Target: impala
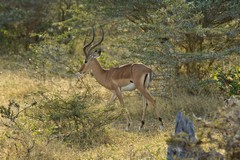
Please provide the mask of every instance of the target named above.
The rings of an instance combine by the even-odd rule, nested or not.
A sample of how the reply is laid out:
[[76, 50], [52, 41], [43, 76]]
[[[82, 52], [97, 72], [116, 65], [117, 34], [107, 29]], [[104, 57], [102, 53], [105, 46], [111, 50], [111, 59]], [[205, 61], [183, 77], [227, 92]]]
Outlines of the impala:
[[81, 75], [88, 71], [91, 71], [94, 77], [98, 83], [112, 92], [112, 96], [110, 102], [111, 103], [117, 98], [119, 99], [121, 106], [123, 106], [125, 110], [125, 116], [127, 123], [126, 130], [128, 130], [130, 126], [130, 117], [126, 107], [125, 107], [121, 91], [131, 91], [135, 89], [138, 89], [142, 95], [143, 99], [143, 111], [141, 120], [141, 124], [139, 128], [142, 129], [144, 125], [145, 115], [148, 104], [148, 100], [154, 106], [156, 113], [157, 118], [160, 122], [160, 128], [163, 129], [163, 124], [162, 119], [159, 115], [158, 111], [156, 108], [156, 101], [151, 95], [148, 90], [149, 85], [152, 79], [153, 71], [145, 65], [141, 64], [127, 64], [119, 67], [107, 69], [103, 69], [97, 59], [101, 54], [101, 49], [93, 51], [93, 49], [101, 44], [104, 39], [104, 32], [101, 27], [101, 40], [93, 44], [95, 37], [95, 31], [92, 27], [92, 35], [93, 35], [92, 39], [89, 43], [85, 44], [87, 39], [85, 37], [83, 51], [85, 56], [85, 60], [79, 71], [80, 75]]

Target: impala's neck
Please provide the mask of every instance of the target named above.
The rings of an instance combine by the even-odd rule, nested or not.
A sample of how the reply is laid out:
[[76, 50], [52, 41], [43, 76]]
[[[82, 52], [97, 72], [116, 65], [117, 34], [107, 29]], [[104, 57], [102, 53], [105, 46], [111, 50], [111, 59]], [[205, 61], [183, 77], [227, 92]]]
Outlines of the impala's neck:
[[105, 83], [106, 77], [105, 79], [106, 74], [106, 70], [102, 68], [102, 67], [98, 61], [97, 59], [93, 59], [92, 65], [91, 69], [92, 67], [92, 72], [94, 77], [97, 81], [97, 82], [101, 84], [101, 85], [106, 87]]

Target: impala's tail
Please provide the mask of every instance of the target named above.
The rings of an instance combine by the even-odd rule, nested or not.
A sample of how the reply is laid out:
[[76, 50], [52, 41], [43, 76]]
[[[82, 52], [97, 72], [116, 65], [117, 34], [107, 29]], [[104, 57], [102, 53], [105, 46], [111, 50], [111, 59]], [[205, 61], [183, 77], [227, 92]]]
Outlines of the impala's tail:
[[150, 72], [149, 73], [145, 75], [144, 81], [144, 85], [147, 89], [149, 86], [149, 85], [153, 78], [153, 72], [152, 71]]
[[153, 79], [154, 73], [152, 70], [150, 73], [150, 83]]

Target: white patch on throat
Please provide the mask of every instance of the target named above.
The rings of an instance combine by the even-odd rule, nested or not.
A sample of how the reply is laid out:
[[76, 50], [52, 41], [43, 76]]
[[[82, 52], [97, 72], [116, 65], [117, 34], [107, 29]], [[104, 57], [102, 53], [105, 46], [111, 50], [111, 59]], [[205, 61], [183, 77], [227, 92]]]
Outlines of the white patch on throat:
[[136, 87], [134, 83], [129, 83], [128, 85], [124, 86], [121, 87], [121, 91], [132, 91], [132, 90], [136, 89]]

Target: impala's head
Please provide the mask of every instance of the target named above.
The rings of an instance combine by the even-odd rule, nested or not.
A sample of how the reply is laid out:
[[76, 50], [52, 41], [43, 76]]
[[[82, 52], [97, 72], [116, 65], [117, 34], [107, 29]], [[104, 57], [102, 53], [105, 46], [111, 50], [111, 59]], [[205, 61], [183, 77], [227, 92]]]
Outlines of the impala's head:
[[101, 30], [101, 36], [102, 36], [100, 41], [93, 44], [92, 44], [94, 41], [95, 35], [95, 31], [93, 27], [92, 28], [92, 36], [93, 34], [92, 40], [88, 43], [86, 45], [86, 39], [85, 37], [84, 43], [83, 52], [85, 56], [85, 58], [84, 62], [79, 71], [80, 74], [83, 74], [88, 71], [91, 70], [92, 63], [95, 58], [99, 57], [101, 53], [101, 49], [95, 49], [97, 46], [101, 44], [104, 39], [104, 32], [102, 28], [100, 28]]

